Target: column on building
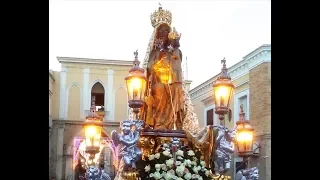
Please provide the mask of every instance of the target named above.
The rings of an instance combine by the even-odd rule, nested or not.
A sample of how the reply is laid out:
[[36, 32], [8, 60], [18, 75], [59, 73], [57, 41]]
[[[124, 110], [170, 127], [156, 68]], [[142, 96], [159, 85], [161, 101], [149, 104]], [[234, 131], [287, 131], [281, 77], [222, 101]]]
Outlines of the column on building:
[[69, 145], [66, 151], [65, 158], [66, 162], [65, 177], [66, 180], [73, 180], [73, 149], [71, 145]]
[[67, 102], [66, 101], [66, 84], [67, 72], [67, 68], [62, 67], [60, 73], [60, 99], [59, 118], [60, 120], [64, 120], [67, 119], [65, 112], [66, 106], [65, 106]]
[[53, 176], [51, 174], [51, 170], [50, 172], [51, 167], [52, 159], [51, 161], [52, 157], [51, 154], [52, 154], [51, 150], [52, 146], [51, 143], [53, 142], [51, 142], [52, 128], [49, 128], [49, 176]]
[[56, 178], [57, 180], [61, 180], [62, 179], [63, 169], [63, 148], [64, 134], [64, 130], [65, 126], [64, 123], [59, 123], [61, 124], [57, 124], [57, 132], [56, 153]]
[[90, 70], [89, 68], [85, 68], [84, 70], [83, 68], [83, 84], [82, 89], [83, 87], [82, 93], [83, 91], [82, 105], [83, 109], [81, 113], [82, 113], [81, 116], [82, 119], [85, 119], [86, 115], [86, 111], [89, 111], [91, 103], [91, 98], [89, 86], [90, 80]]
[[114, 70], [112, 69], [108, 69], [107, 72], [107, 86], [106, 101], [105, 99], [107, 110], [108, 112], [106, 117], [108, 121], [113, 121], [115, 120], [114, 115], [114, 104], [115, 106], [114, 97], [113, 85], [114, 75]]

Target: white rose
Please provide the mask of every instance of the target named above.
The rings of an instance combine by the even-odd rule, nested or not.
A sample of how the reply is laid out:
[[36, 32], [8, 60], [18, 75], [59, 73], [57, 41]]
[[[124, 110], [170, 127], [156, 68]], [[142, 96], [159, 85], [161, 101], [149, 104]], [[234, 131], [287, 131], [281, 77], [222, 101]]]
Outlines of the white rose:
[[192, 174], [192, 178], [191, 176], [192, 179], [197, 179], [198, 175], [196, 174]]
[[186, 153], [190, 156], [194, 156], [195, 155], [194, 151], [190, 150]]
[[191, 173], [186, 173], [184, 176], [184, 177], [186, 180], [190, 180], [192, 176]]
[[159, 159], [160, 157], [160, 153], [156, 153], [154, 156], [154, 158]]
[[152, 154], [151, 155], [150, 154], [148, 158], [150, 161], [154, 159], [154, 155]]
[[170, 154], [171, 153], [167, 150], [163, 151], [163, 153], [165, 156], [169, 156]]
[[204, 179], [200, 176], [199, 175], [198, 180], [202, 180]]
[[201, 167], [199, 166], [197, 167], [198, 171], [201, 170]]
[[207, 171], [206, 169], [205, 174], [207, 177], [210, 175], [210, 171], [208, 170]]
[[156, 171], [160, 171], [161, 167], [161, 164], [155, 164], [155, 167]]
[[161, 176], [159, 172], [154, 172], [154, 176], [152, 176], [156, 179], [160, 179], [161, 177]]
[[150, 173], [149, 176], [150, 177], [152, 178], [154, 175], [153, 173]]
[[197, 157], [194, 156], [192, 159], [194, 160], [192, 161], [197, 161], [198, 160]]
[[175, 180], [183, 180], [183, 179], [179, 177]]
[[149, 172], [150, 170], [150, 165], [148, 165], [144, 168], [145, 170], [145, 172]]
[[185, 165], [189, 167], [191, 167], [192, 162], [188, 159], [187, 158], [184, 162]]
[[181, 161], [176, 161], [176, 164], [177, 166], [181, 164]]
[[174, 174], [174, 170], [173, 173], [170, 171], [168, 171], [167, 174], [166, 172], [164, 177], [166, 180], [170, 180], [173, 179]]
[[163, 145], [164, 148], [169, 148], [169, 145], [165, 143]]
[[165, 164], [161, 164], [161, 168], [164, 172], [165, 170], [166, 172], [167, 168]]
[[166, 160], [166, 164], [168, 167], [172, 167], [172, 166], [174, 162], [172, 159], [168, 159], [170, 160]]
[[178, 160], [182, 160], [184, 159], [180, 156], [178, 156], [177, 158]]
[[192, 170], [194, 171], [194, 173], [198, 174], [198, 169], [195, 165]]
[[192, 161], [191, 163], [194, 167], [195, 165], [196, 167], [197, 163], [196, 161]]
[[205, 161], [200, 161], [200, 165], [203, 167], [205, 167], [206, 164]]
[[166, 174], [166, 172], [162, 172], [161, 177], [164, 178]]
[[179, 165], [181, 166], [177, 166], [176, 170], [176, 174], [180, 177], [183, 176], [184, 171], [185, 167], [184, 165]]
[[176, 153], [177, 156], [184, 156], [184, 152], [182, 150], [178, 150]]

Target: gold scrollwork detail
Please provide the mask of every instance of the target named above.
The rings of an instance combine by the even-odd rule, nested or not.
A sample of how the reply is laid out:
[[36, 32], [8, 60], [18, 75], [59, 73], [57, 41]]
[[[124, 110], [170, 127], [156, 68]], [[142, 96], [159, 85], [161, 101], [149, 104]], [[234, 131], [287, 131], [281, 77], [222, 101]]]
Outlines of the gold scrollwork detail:
[[231, 176], [217, 175], [213, 175], [212, 178], [214, 180], [231, 180], [232, 179]]
[[138, 145], [141, 149], [142, 153], [142, 159], [145, 160], [149, 155], [150, 154], [154, 153], [155, 140], [151, 137], [144, 136], [146, 137], [140, 137]]

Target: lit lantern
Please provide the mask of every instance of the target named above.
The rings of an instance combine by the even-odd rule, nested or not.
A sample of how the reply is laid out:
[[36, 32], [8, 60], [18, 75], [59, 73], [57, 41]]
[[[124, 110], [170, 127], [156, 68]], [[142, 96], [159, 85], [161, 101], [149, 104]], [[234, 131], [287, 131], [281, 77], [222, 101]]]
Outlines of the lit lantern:
[[214, 96], [215, 104], [215, 113], [219, 115], [219, 119], [222, 120], [224, 120], [224, 115], [228, 113], [229, 111], [230, 100], [233, 92], [234, 86], [231, 81], [231, 77], [228, 75], [226, 66], [225, 61], [226, 63], [225, 57], [224, 59], [220, 61], [223, 63], [223, 66], [221, 74], [217, 79], [213, 85]]
[[252, 149], [253, 143], [253, 133], [254, 129], [253, 128], [250, 124], [248, 120], [245, 120], [245, 113], [243, 112], [243, 108], [241, 104], [240, 108], [241, 110], [239, 116], [240, 117], [239, 121], [236, 122], [237, 136], [236, 134], [237, 147], [238, 155], [241, 157], [247, 157], [251, 156], [253, 152], [253, 147]]
[[101, 138], [102, 124], [101, 117], [95, 113], [95, 97], [93, 97], [92, 100], [92, 106], [91, 106], [89, 115], [87, 116], [85, 121], [83, 124], [83, 125], [85, 132], [86, 154], [87, 153], [89, 153], [91, 157], [94, 157], [95, 154], [100, 152], [100, 144]]
[[140, 61], [138, 59], [138, 52], [136, 51], [135, 53], [134, 51], [135, 59], [133, 62], [134, 66], [129, 70], [129, 75], [125, 78], [126, 82], [128, 95], [128, 99], [129, 107], [132, 108], [137, 109], [142, 107], [145, 96], [145, 92], [147, 83], [147, 79], [145, 75], [144, 74], [144, 69], [143, 69], [139, 67], [140, 63]]

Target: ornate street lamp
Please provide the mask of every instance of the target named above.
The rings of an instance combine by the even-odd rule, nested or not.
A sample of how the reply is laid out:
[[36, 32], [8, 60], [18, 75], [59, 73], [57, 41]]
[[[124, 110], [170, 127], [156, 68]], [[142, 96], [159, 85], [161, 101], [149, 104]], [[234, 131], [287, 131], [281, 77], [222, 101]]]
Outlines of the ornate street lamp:
[[223, 64], [223, 68], [221, 69], [221, 73], [220, 75], [214, 83], [213, 86], [214, 95], [215, 107], [215, 113], [218, 114], [219, 118], [219, 120], [223, 121], [224, 119], [224, 115], [229, 113], [229, 108], [231, 96], [233, 92], [234, 86], [231, 81], [231, 77], [228, 75], [226, 66], [226, 62], [225, 58], [220, 62]]
[[244, 165], [244, 169], [238, 171], [236, 175], [236, 180], [244, 180], [242, 179], [249, 180], [258, 180], [259, 176], [259, 171], [257, 167], [248, 168], [248, 160], [251, 155], [252, 157], [253, 151], [253, 147], [252, 149], [253, 143], [253, 132], [254, 130], [252, 126], [250, 125], [249, 120], [245, 120], [245, 114], [243, 110], [243, 105], [240, 105], [239, 121], [236, 122], [236, 127], [237, 133], [236, 138], [237, 150], [238, 156], [243, 158]]
[[143, 107], [143, 102], [145, 97], [145, 93], [147, 81], [147, 79], [144, 73], [145, 70], [139, 67], [140, 63], [138, 59], [138, 51], [134, 51], [135, 58], [133, 62], [133, 66], [129, 71], [129, 75], [125, 78], [127, 87], [129, 108], [133, 108], [133, 111], [136, 115], [136, 119], [138, 119], [138, 114], [140, 110], [141, 107]]
[[253, 142], [253, 132], [254, 130], [252, 126], [250, 125], [249, 120], [245, 120], [245, 114], [243, 110], [243, 105], [240, 105], [239, 121], [236, 122], [236, 127], [237, 133], [236, 138], [237, 144], [237, 148], [238, 156], [243, 157], [246, 165], [249, 157], [253, 154], [253, 148], [252, 150]]
[[90, 110], [90, 111], [83, 124], [83, 125], [85, 132], [86, 153], [90, 154], [88, 162], [89, 162], [90, 165], [95, 157], [95, 153], [96, 154], [100, 152], [100, 144], [101, 138], [102, 124], [101, 117], [97, 114], [95, 112], [95, 98], [93, 95], [92, 100], [92, 104]]

